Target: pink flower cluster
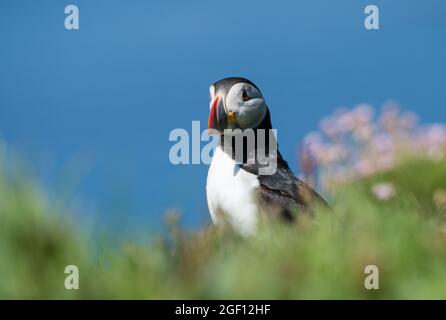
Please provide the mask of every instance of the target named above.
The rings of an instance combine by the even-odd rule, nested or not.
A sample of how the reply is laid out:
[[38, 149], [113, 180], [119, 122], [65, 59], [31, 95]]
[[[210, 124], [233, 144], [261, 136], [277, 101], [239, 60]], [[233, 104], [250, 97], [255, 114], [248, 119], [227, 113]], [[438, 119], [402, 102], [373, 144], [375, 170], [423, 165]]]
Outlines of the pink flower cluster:
[[324, 188], [329, 189], [336, 184], [371, 175], [378, 172], [391, 169], [400, 161], [408, 157], [425, 157], [435, 160], [442, 160], [446, 154], [446, 128], [445, 124], [420, 125], [416, 114], [409, 112], [402, 112], [396, 102], [386, 102], [379, 115], [375, 118], [373, 108], [366, 104], [361, 104], [350, 110], [343, 108], [337, 110], [331, 115], [323, 119], [320, 123], [318, 131], [309, 133], [304, 139], [299, 154], [299, 159], [303, 176], [314, 182], [316, 168], [319, 168], [319, 177]]

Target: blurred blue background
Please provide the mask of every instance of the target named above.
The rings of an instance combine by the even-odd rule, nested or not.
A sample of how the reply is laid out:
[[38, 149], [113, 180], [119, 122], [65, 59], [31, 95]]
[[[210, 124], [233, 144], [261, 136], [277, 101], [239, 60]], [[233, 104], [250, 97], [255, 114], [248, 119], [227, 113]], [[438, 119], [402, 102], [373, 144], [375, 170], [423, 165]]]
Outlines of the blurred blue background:
[[[282, 153], [297, 174], [296, 152], [299, 141], [306, 133], [317, 128], [318, 121], [339, 106], [352, 106], [364, 102], [379, 106], [388, 99], [398, 100], [404, 108], [417, 112], [424, 122], [445, 122], [446, 2], [439, 0], [421, 1], [394, 1], [325, 0], [249, 2], [233, 1], [118, 1], [80, 0], [28, 1], [0, 1], [0, 140], [6, 143], [9, 151], [23, 157], [53, 195], [65, 194], [80, 215], [94, 219], [98, 225], [123, 228], [133, 226], [157, 229], [162, 225], [162, 214], [172, 207], [183, 211], [183, 224], [190, 229], [210, 222], [205, 196], [206, 164], [172, 166], [167, 155], [173, 143], [168, 141], [169, 132], [176, 127], [191, 130], [191, 120], [200, 120], [204, 130], [208, 115], [208, 85], [225, 76], [244, 76], [255, 82], [261, 89], [271, 110], [273, 123], [277, 128]], [[364, 27], [364, 7], [369, 4], [379, 5], [381, 30], [368, 32]], [[80, 12], [80, 30], [69, 31], [64, 28], [64, 7], [69, 4], [77, 5]]]

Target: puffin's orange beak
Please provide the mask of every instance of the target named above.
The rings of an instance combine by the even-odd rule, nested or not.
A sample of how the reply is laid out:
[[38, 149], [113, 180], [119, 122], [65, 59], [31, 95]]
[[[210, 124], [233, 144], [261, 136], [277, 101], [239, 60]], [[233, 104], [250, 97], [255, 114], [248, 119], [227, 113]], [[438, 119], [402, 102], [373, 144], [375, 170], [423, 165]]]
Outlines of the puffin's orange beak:
[[216, 114], [219, 103], [219, 96], [215, 96], [214, 100], [211, 107], [209, 116], [208, 121], [208, 130], [212, 129], [216, 129], [217, 125], [216, 120], [217, 120], [217, 116]]
[[208, 121], [208, 128], [209, 134], [222, 134], [224, 130], [228, 127], [228, 118], [225, 109], [223, 105], [223, 100], [221, 96], [216, 96], [212, 103]]
[[208, 121], [208, 128], [209, 134], [223, 134], [224, 130], [233, 126], [237, 122], [236, 118], [237, 118], [235, 113], [231, 111], [227, 113], [223, 104], [223, 100], [221, 96], [216, 96], [212, 103]]

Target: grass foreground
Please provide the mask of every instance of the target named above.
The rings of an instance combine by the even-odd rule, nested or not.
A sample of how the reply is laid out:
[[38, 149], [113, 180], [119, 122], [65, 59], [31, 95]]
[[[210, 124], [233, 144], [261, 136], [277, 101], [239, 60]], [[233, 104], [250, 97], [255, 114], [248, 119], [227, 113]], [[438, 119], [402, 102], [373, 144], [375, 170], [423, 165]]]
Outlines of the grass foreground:
[[[339, 187], [333, 195], [333, 212], [317, 210], [313, 219], [302, 219], [294, 226], [271, 222], [262, 224], [254, 236], [243, 238], [227, 230], [210, 227], [196, 233], [182, 231], [175, 223], [171, 224], [169, 234], [146, 243], [126, 242], [117, 247], [97, 242], [79, 226], [71, 223], [65, 212], [40, 193], [39, 186], [27, 180], [0, 172], [0, 298], [87, 299], [97, 298], [146, 299], [321, 299], [330, 298], [370, 299], [397, 298], [404, 299], [427, 298], [446, 299], [446, 161], [417, 160], [407, 162], [393, 170]], [[395, 195], [388, 200], [378, 200], [371, 191], [374, 184], [385, 181], [394, 185]], [[366, 265], [376, 265], [379, 269], [379, 290], [367, 290], [364, 286]], [[67, 276], [64, 272], [66, 265], [77, 265], [79, 272], [79, 290], [67, 290], [63, 284]]]

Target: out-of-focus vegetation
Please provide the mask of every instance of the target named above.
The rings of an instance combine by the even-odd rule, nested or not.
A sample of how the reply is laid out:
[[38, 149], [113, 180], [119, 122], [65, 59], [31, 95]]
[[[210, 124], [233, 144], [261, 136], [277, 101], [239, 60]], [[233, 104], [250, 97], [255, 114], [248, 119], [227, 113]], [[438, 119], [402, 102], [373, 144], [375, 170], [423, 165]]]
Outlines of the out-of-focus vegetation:
[[[140, 298], [145, 299], [206, 298], [281, 298], [285, 299], [328, 298], [378, 299], [385, 298], [446, 298], [446, 159], [437, 153], [435, 157], [409, 156], [384, 169], [343, 181], [331, 189], [333, 213], [321, 208], [316, 209], [314, 218], [300, 219], [297, 225], [288, 225], [272, 221], [260, 225], [256, 234], [249, 237], [242, 237], [228, 230], [211, 227], [193, 233], [182, 231], [174, 216], [167, 217], [170, 233], [149, 242], [126, 242], [118, 247], [99, 242], [82, 230], [82, 225], [71, 224], [61, 206], [56, 206], [42, 193], [38, 185], [0, 166], [0, 298]], [[78, 265], [80, 276], [79, 290], [65, 290], [65, 265]], [[365, 267], [370, 264], [379, 266], [379, 290], [366, 290], [364, 286]]]

